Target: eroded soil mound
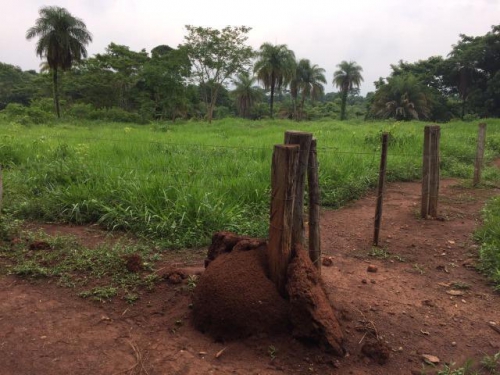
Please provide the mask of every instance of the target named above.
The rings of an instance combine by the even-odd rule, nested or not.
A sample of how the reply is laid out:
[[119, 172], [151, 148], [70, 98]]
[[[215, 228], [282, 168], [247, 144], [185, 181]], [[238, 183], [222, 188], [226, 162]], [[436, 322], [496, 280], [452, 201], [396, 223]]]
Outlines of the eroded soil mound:
[[298, 246], [295, 257], [292, 260], [288, 268], [288, 281], [286, 287], [289, 297], [290, 313], [290, 317], [293, 328], [293, 337], [307, 341], [312, 341], [319, 344], [323, 349], [333, 352], [338, 355], [342, 355], [346, 352], [343, 347], [343, 334], [325, 292], [319, 275], [309, 257], [307, 252]]
[[344, 355], [342, 331], [322, 286], [320, 276], [304, 250], [298, 246], [297, 253], [288, 268], [287, 299], [282, 298], [268, 277], [267, 252], [267, 245], [264, 241], [247, 237], [241, 237], [229, 232], [214, 233], [206, 262], [207, 268], [194, 292], [193, 319], [196, 328], [211, 335], [220, 340], [241, 338], [257, 333], [291, 332], [296, 338], [309, 343], [319, 344], [323, 349], [338, 355]]
[[265, 271], [265, 245], [249, 251], [235, 248], [229, 253], [220, 253], [210, 264], [200, 278], [193, 297], [193, 321], [196, 328], [211, 335], [217, 340], [228, 340], [246, 337], [252, 334], [285, 332], [288, 328], [288, 306], [286, 302], [278, 293], [274, 285], [267, 277]]

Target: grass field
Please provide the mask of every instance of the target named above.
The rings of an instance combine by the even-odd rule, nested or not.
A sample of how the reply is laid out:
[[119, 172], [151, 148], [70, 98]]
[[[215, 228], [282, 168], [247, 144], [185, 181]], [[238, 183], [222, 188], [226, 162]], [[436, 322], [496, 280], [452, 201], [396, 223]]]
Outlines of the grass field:
[[[282, 143], [284, 130], [311, 131], [318, 140], [322, 202], [323, 206], [338, 207], [360, 196], [377, 183], [381, 131], [388, 131], [391, 135], [388, 162], [388, 180], [414, 180], [420, 178], [423, 131], [424, 123], [398, 123], [388, 122], [366, 123], [266, 121], [255, 122], [238, 119], [225, 119], [212, 124], [199, 123], [156, 124], [139, 126], [105, 123], [62, 123], [54, 125], [26, 127], [15, 123], [0, 122], [0, 162], [4, 168], [4, 213], [18, 218], [47, 221], [81, 223], [99, 223], [108, 228], [128, 230], [162, 242], [168, 247], [188, 247], [206, 244], [214, 230], [231, 230], [243, 234], [266, 236], [268, 225], [271, 156], [274, 144]], [[457, 122], [441, 125], [441, 163], [442, 177], [472, 178], [478, 124]], [[488, 120], [486, 162], [500, 155], [500, 120]], [[498, 169], [489, 167], [483, 173], [485, 184], [500, 181]]]

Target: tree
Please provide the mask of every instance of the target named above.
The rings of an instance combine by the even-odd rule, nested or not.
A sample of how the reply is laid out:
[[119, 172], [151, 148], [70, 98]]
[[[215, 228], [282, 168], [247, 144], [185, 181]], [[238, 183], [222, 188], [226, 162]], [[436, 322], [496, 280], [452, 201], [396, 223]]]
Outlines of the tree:
[[387, 79], [387, 83], [379, 87], [374, 96], [371, 111], [372, 116], [376, 118], [394, 118], [397, 120], [427, 119], [431, 111], [431, 107], [425, 92], [425, 88], [421, 85], [417, 78], [411, 75], [398, 76]]
[[39, 38], [36, 47], [36, 54], [42, 58], [46, 59], [53, 75], [54, 100], [57, 116], [60, 117], [58, 79], [58, 70], [66, 71], [72, 67], [74, 61], [79, 61], [87, 56], [86, 45], [92, 41], [92, 37], [83, 21], [71, 15], [66, 9], [56, 6], [42, 7], [39, 12], [40, 18], [37, 19], [35, 25], [27, 30], [26, 37], [29, 41], [38, 36]]
[[480, 53], [477, 48], [482, 48], [479, 43], [475, 43], [475, 38], [468, 37], [464, 35], [461, 35], [461, 40], [457, 45], [453, 46], [453, 49], [449, 56], [447, 63], [453, 86], [455, 86], [462, 102], [461, 109], [461, 118], [463, 119], [465, 115], [467, 100], [474, 87], [474, 82], [478, 80], [482, 73], [478, 67], [477, 62]]
[[134, 91], [138, 82], [140, 81], [144, 66], [149, 58], [145, 48], [138, 52], [130, 50], [129, 46], [115, 44], [112, 41], [106, 49], [106, 53], [102, 54], [97, 54], [95, 58], [98, 62], [102, 70], [105, 70], [111, 73], [115, 91], [118, 95], [120, 107], [125, 110], [132, 110], [137, 101], [138, 97]]
[[444, 78], [444, 74], [450, 75], [448, 64], [441, 56], [433, 56], [429, 58], [412, 63], [400, 61], [397, 65], [391, 65], [391, 77], [413, 77], [414, 80], [418, 81], [418, 85], [424, 90], [428, 105], [431, 110], [427, 117], [433, 121], [448, 121], [452, 116], [452, 107], [448, 102], [448, 98], [454, 94], [454, 90], [449, 86]]
[[269, 43], [262, 44], [258, 53], [258, 59], [254, 66], [254, 71], [257, 75], [257, 79], [263, 84], [265, 89], [270, 91], [270, 115], [273, 119], [273, 107], [275, 90], [287, 85], [293, 78], [295, 73], [295, 57], [294, 52], [288, 49], [286, 45], [273, 45]]
[[291, 94], [296, 107], [296, 103], [299, 92], [301, 96], [301, 99], [299, 109], [295, 114], [296, 120], [301, 120], [304, 112], [304, 103], [307, 97], [312, 99], [310, 100], [317, 100], [324, 93], [324, 88], [322, 84], [327, 82], [324, 74], [325, 70], [316, 65], [312, 65], [309, 59], [302, 59], [297, 63], [295, 75], [290, 84]]
[[185, 80], [189, 76], [191, 67], [187, 56], [184, 49], [174, 49], [165, 45], [160, 45], [151, 50], [151, 58], [144, 65], [141, 77], [144, 82], [144, 87], [150, 94], [150, 98], [153, 100], [155, 109], [155, 118], [162, 119], [169, 117], [174, 121], [178, 115], [185, 115], [187, 106], [186, 89]]
[[259, 88], [255, 86], [256, 78], [252, 76], [247, 72], [242, 72], [236, 76], [236, 79], [232, 81], [235, 87], [232, 93], [235, 99], [238, 112], [242, 117], [249, 117], [253, 106], [257, 102], [261, 99], [262, 93]]
[[23, 71], [18, 67], [0, 62], [0, 110], [2, 110], [10, 103], [18, 103], [27, 106], [33, 98], [37, 88], [35, 84], [36, 73], [32, 74], [32, 73]]
[[361, 66], [357, 65], [357, 63], [352, 61], [348, 62], [344, 61], [337, 65], [338, 70], [334, 72], [333, 81], [334, 86], [338, 87], [342, 94], [341, 117], [341, 121], [346, 119], [345, 111], [346, 113], [346, 106], [347, 98], [349, 91], [355, 87], [359, 87], [363, 79], [361, 73], [363, 70]]
[[232, 76], [244, 71], [250, 65], [250, 61], [254, 54], [252, 48], [245, 44], [248, 38], [247, 33], [252, 29], [245, 26], [234, 27], [228, 26], [220, 30], [207, 27], [198, 27], [186, 25], [188, 34], [185, 38], [185, 43], [183, 48], [185, 48], [192, 65], [192, 77], [196, 80], [198, 84], [209, 88], [209, 90], [203, 90], [206, 94], [203, 98], [206, 108], [208, 121], [211, 122], [215, 105], [219, 91]]

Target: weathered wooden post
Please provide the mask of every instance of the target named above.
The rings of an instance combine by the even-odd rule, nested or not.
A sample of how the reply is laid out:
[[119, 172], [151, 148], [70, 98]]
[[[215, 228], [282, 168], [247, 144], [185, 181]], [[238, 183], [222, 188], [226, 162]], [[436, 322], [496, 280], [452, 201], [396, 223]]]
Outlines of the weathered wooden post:
[[294, 145], [299, 145], [300, 149], [299, 164], [298, 163], [296, 182], [297, 180], [297, 185], [295, 202], [293, 232], [292, 238], [293, 244], [299, 243], [305, 246], [305, 229], [303, 216], [304, 198], [305, 185], [311, 141], [312, 141], [312, 133], [301, 132], [297, 131], [285, 131], [285, 144]]
[[388, 141], [389, 133], [382, 133], [382, 146], [379, 173], [378, 190], [376, 208], [374, 223], [374, 233], [373, 244], [378, 247], [382, 215], [383, 195], [384, 191], [386, 171], [387, 159]]
[[438, 200], [439, 196], [440, 176], [440, 154], [439, 150], [440, 140], [440, 126], [432, 126], [430, 133], [430, 149], [431, 153], [429, 163], [430, 161], [430, 169], [429, 192], [429, 214], [432, 218], [436, 218], [438, 214]]
[[271, 187], [272, 191], [271, 200], [270, 222], [268, 252], [268, 258], [270, 278], [276, 285], [279, 292], [284, 296], [287, 277], [287, 271], [288, 265], [293, 255], [293, 250], [294, 244], [292, 236], [293, 230], [294, 214], [297, 186], [297, 171], [298, 167], [300, 146], [296, 145], [275, 145], [272, 159], [271, 176]]
[[429, 144], [430, 126], [425, 126], [424, 130], [423, 151], [422, 179], [422, 186], [421, 209], [421, 217], [426, 218], [428, 214], [429, 194], [429, 167], [430, 153]]
[[437, 217], [438, 198], [439, 194], [440, 174], [439, 167], [440, 159], [439, 155], [440, 133], [440, 126], [426, 126], [424, 130], [423, 164], [422, 173], [423, 174], [422, 183], [421, 218], [427, 218], [428, 216]]
[[1, 216], [1, 212], [3, 205], [3, 172], [2, 165], [0, 165], [0, 214]]
[[486, 123], [480, 123], [479, 126], [477, 142], [477, 147], [475, 161], [474, 169], [473, 186], [477, 186], [480, 183], [483, 164], [485, 146], [486, 128], [487, 127]]
[[317, 141], [313, 138], [311, 143], [309, 156], [308, 173], [309, 201], [309, 255], [311, 260], [321, 274], [321, 253], [320, 230], [320, 196], [318, 172], [317, 149]]

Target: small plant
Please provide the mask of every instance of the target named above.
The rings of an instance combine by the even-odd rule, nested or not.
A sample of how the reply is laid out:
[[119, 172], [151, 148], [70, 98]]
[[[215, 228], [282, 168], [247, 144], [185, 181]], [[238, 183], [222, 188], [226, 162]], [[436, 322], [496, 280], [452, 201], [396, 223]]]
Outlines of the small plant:
[[157, 282], [159, 282], [161, 278], [156, 273], [152, 273], [144, 277], [143, 281], [143, 285], [150, 291], [152, 291], [154, 288]]
[[406, 262], [406, 259], [403, 257], [399, 255], [393, 255], [392, 257], [399, 262], [403, 263]]
[[455, 364], [456, 363], [451, 363], [448, 365], [444, 365], [442, 370], [437, 371], [437, 375], [472, 375], [477, 374], [476, 372], [472, 372], [471, 367], [472, 369], [473, 361], [470, 359], [465, 362], [464, 366], [458, 368], [454, 368]]
[[391, 254], [386, 250], [382, 248], [374, 247], [373, 246], [369, 253], [369, 256], [379, 259], [389, 259], [391, 256]]
[[425, 270], [424, 270], [423, 266], [417, 263], [416, 262], [413, 266], [413, 271], [419, 273], [420, 275], [424, 275], [425, 274]]
[[79, 296], [83, 298], [87, 298], [91, 297], [92, 299], [100, 302], [104, 302], [117, 295], [117, 289], [113, 287], [107, 287], [97, 287], [90, 290], [79, 293]]
[[278, 350], [275, 346], [271, 345], [268, 348], [268, 353], [271, 359], [272, 360], [273, 360], [277, 357], [278, 351]]
[[467, 283], [463, 282], [453, 282], [451, 285], [452, 288], [456, 290], [467, 290], [471, 288], [471, 285]]
[[500, 374], [500, 352], [490, 356], [489, 355], [485, 355], [481, 361], [481, 366], [491, 374], [494, 375]]
[[196, 288], [198, 280], [198, 276], [196, 275], [190, 275], [187, 279], [187, 287], [189, 291], [193, 291]]
[[132, 304], [138, 300], [139, 298], [140, 297], [136, 294], [132, 293], [127, 293], [123, 298], [127, 303]]

